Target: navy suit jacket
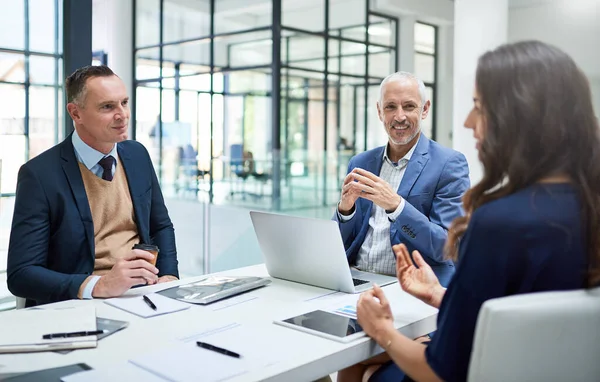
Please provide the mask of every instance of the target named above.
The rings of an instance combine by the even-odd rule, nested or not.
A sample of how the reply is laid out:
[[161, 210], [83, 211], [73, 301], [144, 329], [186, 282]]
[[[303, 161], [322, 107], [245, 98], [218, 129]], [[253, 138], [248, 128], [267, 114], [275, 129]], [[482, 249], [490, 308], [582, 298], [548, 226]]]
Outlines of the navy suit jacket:
[[[7, 269], [9, 290], [15, 295], [26, 298], [28, 306], [76, 298], [81, 284], [94, 271], [95, 247], [93, 221], [82, 177], [70, 135], [64, 141], [29, 161], [21, 167], [18, 176], [14, 213], [10, 238]], [[124, 141], [117, 145], [118, 155], [128, 181], [140, 242], [156, 244], [160, 250], [156, 265], [160, 275], [173, 275], [178, 277], [178, 269], [173, 225], [169, 217], [151, 160], [145, 147], [136, 141]]]
[[[452, 261], [443, 259], [443, 249], [447, 236], [447, 230], [454, 219], [463, 214], [461, 197], [470, 186], [468, 164], [463, 154], [440, 145], [421, 134], [413, 155], [408, 164], [397, 192], [405, 201], [405, 206], [402, 212], [394, 222], [390, 224], [390, 240], [392, 246], [403, 242], [410, 252], [417, 250], [422, 254], [425, 260], [432, 268], [445, 287], [454, 273], [454, 265]], [[355, 215], [349, 222], [341, 223], [335, 212], [334, 219], [338, 222], [349, 262], [354, 263], [360, 248], [367, 234], [373, 203], [367, 199], [359, 198], [355, 205]], [[378, 176], [382, 167], [385, 145], [356, 155], [349, 161], [348, 173], [357, 167], [367, 170]], [[388, 255], [394, 257], [394, 252]]]

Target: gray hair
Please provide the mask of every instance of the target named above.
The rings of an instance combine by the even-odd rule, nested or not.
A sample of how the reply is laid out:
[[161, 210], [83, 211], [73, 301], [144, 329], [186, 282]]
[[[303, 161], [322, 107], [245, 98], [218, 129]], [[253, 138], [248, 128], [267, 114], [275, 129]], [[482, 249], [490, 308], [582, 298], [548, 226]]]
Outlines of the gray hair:
[[420, 96], [422, 104], [422, 107], [428, 101], [427, 96], [426, 89], [425, 85], [423, 81], [413, 74], [409, 72], [400, 71], [391, 74], [384, 78], [380, 85], [380, 89], [378, 102], [381, 103], [383, 92], [384, 86], [388, 83], [394, 81], [400, 81], [404, 79], [409, 79], [417, 83]]

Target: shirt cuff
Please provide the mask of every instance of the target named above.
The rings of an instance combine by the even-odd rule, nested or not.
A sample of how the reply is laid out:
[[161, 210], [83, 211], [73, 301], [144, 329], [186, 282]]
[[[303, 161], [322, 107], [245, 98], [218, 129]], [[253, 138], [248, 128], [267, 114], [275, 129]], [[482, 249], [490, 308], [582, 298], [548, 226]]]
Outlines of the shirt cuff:
[[389, 221], [394, 222], [402, 212], [405, 206], [405, 202], [404, 198], [401, 198], [401, 200], [397, 208], [392, 212], [387, 214], [388, 216]]
[[342, 215], [339, 211], [339, 205], [338, 203], [338, 208], [336, 208], [336, 211], [339, 221], [343, 223], [347, 222], [353, 218], [355, 214], [356, 210], [356, 208], [355, 207], [350, 215]]
[[97, 282], [99, 281], [100, 277], [100, 276], [95, 275], [97, 276], [91, 276], [90, 280], [89, 281], [85, 287], [82, 293], [82, 299], [93, 299], [92, 292]]

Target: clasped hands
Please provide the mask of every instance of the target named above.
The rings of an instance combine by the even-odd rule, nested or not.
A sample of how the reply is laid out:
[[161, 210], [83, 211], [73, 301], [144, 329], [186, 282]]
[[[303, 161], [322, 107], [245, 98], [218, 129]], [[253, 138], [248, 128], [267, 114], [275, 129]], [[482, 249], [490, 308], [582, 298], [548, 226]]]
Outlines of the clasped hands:
[[[434, 307], [439, 308], [445, 290], [440, 284], [438, 279], [431, 268], [424, 260], [418, 251], [413, 251], [413, 262], [407, 248], [403, 243], [392, 247], [396, 257], [396, 268], [398, 281], [404, 291]], [[358, 322], [368, 335], [374, 339], [383, 347], [387, 347], [388, 335], [391, 330], [395, 330], [393, 326], [393, 317], [390, 305], [383, 291], [379, 286], [375, 285], [373, 289], [361, 294], [357, 304], [357, 314]]]
[[167, 275], [158, 277], [159, 270], [150, 262], [154, 260], [154, 255], [146, 251], [137, 249], [133, 249], [128, 255], [121, 259], [119, 259], [108, 273], [100, 277], [92, 292], [92, 297], [114, 297], [119, 296], [134, 286], [143, 285], [153, 285], [159, 283], [177, 280], [176, 276]]
[[397, 193], [387, 182], [370, 172], [360, 168], [354, 168], [345, 178], [342, 186], [341, 199], [338, 208], [340, 213], [347, 215], [351, 212], [357, 199], [361, 197], [371, 201], [387, 211], [395, 211], [401, 201], [401, 197]]

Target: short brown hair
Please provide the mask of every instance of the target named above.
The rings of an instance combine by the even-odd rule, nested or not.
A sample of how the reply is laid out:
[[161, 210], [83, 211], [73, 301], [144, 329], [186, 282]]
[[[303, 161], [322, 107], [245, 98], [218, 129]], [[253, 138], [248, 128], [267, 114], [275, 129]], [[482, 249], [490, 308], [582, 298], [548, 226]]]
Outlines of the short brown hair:
[[114, 76], [115, 74], [108, 66], [104, 65], [95, 66], [89, 65], [78, 69], [66, 78], [65, 87], [67, 103], [71, 103], [82, 102], [85, 97], [85, 88], [87, 80], [94, 77], [105, 77]]

